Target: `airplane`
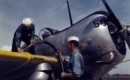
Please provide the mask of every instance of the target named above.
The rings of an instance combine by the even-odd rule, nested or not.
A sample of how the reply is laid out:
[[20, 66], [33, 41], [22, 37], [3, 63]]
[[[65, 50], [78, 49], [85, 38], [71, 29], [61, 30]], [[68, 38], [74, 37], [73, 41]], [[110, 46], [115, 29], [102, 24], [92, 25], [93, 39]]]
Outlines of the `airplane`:
[[130, 40], [129, 36], [130, 31], [128, 26], [127, 28], [122, 25], [109, 6], [105, 0], [101, 0], [105, 6], [108, 12], [104, 11], [98, 11], [91, 14], [74, 24], [73, 23], [72, 19], [69, 5], [68, 0], [67, 0], [70, 22], [71, 26], [63, 30], [59, 31], [54, 29], [48, 28], [41, 29], [40, 33], [39, 34], [42, 38], [38, 36], [36, 36], [37, 40], [41, 41], [36, 45], [35, 44], [36, 55], [32, 55], [28, 53], [24, 52], [25, 53], [10, 52], [4, 51], [0, 51], [0, 62], [1, 66], [0, 73], [0, 79], [3, 80], [55, 80], [59, 78], [60, 76], [60, 71], [64, 71], [65, 67], [61, 60], [61, 59], [60, 55], [58, 59], [57, 59], [55, 54], [57, 50], [61, 51], [63, 57], [68, 60], [69, 58], [69, 54], [70, 52], [67, 45], [68, 45], [67, 38], [70, 36], [78, 36], [80, 39], [80, 50], [84, 58], [85, 65], [85, 71], [83, 76], [84, 80], [102, 80], [102, 77], [115, 67], [117, 65], [121, 63], [125, 57], [126, 53], [126, 43], [130, 48]]

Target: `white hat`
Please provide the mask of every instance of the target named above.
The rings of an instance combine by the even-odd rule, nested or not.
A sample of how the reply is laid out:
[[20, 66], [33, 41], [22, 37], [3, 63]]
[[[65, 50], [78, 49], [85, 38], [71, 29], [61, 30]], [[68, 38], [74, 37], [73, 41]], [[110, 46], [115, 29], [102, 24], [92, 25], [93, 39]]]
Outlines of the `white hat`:
[[79, 38], [76, 36], [71, 36], [68, 38], [68, 42], [71, 41], [75, 41], [79, 42]]
[[30, 26], [32, 23], [32, 19], [30, 18], [24, 18], [23, 20], [23, 24], [26, 26]]

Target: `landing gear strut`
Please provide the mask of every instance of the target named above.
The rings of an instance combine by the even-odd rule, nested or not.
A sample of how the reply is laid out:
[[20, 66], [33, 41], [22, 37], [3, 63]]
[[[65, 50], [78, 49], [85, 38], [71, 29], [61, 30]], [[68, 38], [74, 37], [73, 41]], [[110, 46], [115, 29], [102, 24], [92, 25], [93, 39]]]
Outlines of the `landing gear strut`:
[[55, 80], [54, 73], [53, 73], [51, 65], [48, 63], [42, 63], [38, 65], [36, 69], [33, 73], [29, 79], [30, 80]]

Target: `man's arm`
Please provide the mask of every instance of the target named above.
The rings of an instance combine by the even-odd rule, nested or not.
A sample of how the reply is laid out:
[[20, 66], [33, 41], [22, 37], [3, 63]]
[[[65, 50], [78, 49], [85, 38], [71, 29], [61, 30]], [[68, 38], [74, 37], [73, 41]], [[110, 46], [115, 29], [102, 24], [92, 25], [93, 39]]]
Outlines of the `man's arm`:
[[16, 34], [15, 39], [16, 43], [16, 47], [19, 48], [20, 46], [20, 44], [21, 40], [20, 42], [21, 33], [19, 32], [14, 33]]
[[76, 74], [81, 75], [83, 71], [82, 70], [82, 66], [84, 66], [84, 64], [82, 64], [81, 57], [81, 56], [77, 54], [75, 55], [74, 56], [74, 60], [73, 69], [73, 73]]
[[20, 25], [17, 30], [16, 29], [14, 40], [15, 38], [15, 44], [18, 51], [18, 52], [22, 52], [23, 51], [20, 47], [21, 39], [20, 41], [21, 36], [22, 26]]
[[32, 28], [31, 35], [31, 40], [33, 40], [35, 35], [35, 26], [36, 25], [32, 24]]
[[71, 73], [68, 73], [62, 72], [61, 75], [62, 78], [66, 78], [79, 79], [80, 77], [80, 75]]

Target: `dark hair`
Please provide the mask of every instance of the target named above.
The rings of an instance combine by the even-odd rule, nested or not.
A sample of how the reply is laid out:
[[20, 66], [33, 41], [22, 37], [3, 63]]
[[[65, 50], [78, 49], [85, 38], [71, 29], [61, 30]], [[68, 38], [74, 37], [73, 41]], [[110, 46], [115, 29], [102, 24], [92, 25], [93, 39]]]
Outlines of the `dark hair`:
[[79, 47], [79, 42], [73, 40], [68, 42], [71, 44], [71, 43], [74, 44], [75, 47]]

